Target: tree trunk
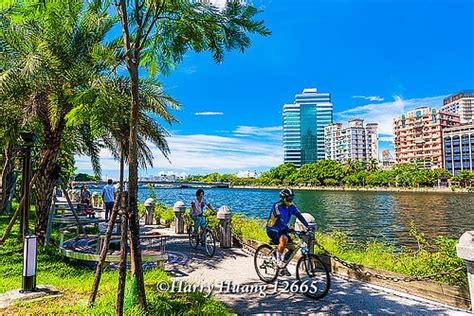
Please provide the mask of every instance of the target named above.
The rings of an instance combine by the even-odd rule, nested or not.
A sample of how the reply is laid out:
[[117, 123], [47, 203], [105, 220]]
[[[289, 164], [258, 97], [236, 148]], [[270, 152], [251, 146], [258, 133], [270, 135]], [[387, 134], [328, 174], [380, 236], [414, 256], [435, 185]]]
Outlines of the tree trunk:
[[58, 158], [60, 149], [60, 141], [63, 125], [51, 131], [45, 131], [43, 147], [40, 152], [40, 160], [33, 184], [36, 200], [36, 223], [35, 230], [38, 240], [41, 244], [44, 243], [47, 227], [49, 210], [51, 206], [53, 195], [53, 193], [57, 180], [54, 176], [54, 172]]
[[129, 146], [129, 179], [128, 183], [129, 205], [129, 231], [131, 266], [131, 274], [132, 282], [136, 281], [138, 294], [138, 303], [143, 310], [146, 310], [146, 300], [141, 257], [139, 233], [139, 219], [137, 205], [138, 181], [138, 163], [137, 158], [138, 146], [137, 142], [138, 126], [139, 102], [139, 97], [138, 56], [135, 56], [135, 60], [127, 62], [131, 79], [132, 97]]
[[127, 264], [128, 244], [127, 240], [128, 228], [128, 215], [126, 201], [123, 196], [124, 168], [124, 147], [121, 143], [120, 150], [120, 176], [119, 189], [121, 216], [121, 229], [120, 250], [121, 256], [118, 271], [119, 269], [119, 276], [117, 293], [116, 314], [118, 316], [123, 315], [124, 295], [125, 291], [126, 278]]
[[88, 304], [91, 305], [95, 302], [101, 277], [108, 251], [114, 225], [117, 217], [118, 211], [118, 199], [116, 197], [113, 210], [109, 220], [107, 229], [105, 237], [103, 242], [99, 260], [96, 267], [96, 271], [92, 290], [89, 299]]
[[[117, 294], [116, 315], [123, 315], [124, 296], [125, 290], [126, 278], [127, 264], [128, 244], [127, 240], [128, 228], [128, 216], [127, 207], [125, 203], [121, 204], [122, 215], [121, 230], [120, 248], [121, 256], [119, 266], [119, 277]], [[121, 196], [124, 193], [120, 193]]]
[[14, 225], [18, 216], [23, 210], [25, 202], [25, 200], [26, 199], [22, 198], [19, 206], [13, 215], [11, 219], [0, 240], [0, 245], [4, 243]]
[[19, 146], [15, 145], [10, 142], [5, 146], [4, 153], [4, 165], [2, 170], [1, 181], [1, 186], [0, 206], [0, 210], [5, 210], [8, 204], [8, 200], [12, 192], [15, 188], [15, 179], [14, 175], [15, 159], [19, 151]]

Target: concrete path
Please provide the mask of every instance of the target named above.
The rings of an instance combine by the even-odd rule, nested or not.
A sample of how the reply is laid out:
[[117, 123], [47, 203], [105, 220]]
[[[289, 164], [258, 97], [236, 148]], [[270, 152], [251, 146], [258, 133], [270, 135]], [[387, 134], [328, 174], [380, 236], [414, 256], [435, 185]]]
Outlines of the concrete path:
[[[163, 288], [163, 291], [178, 291], [189, 290], [182, 281], [187, 281], [202, 286], [205, 293], [209, 291], [208, 286], [213, 286], [213, 295], [240, 315], [247, 314], [270, 314], [274, 315], [289, 314], [345, 314], [378, 315], [382, 314], [427, 315], [471, 315], [471, 313], [396, 291], [367, 284], [333, 275], [331, 276], [332, 284], [328, 295], [322, 299], [317, 301], [308, 298], [300, 294], [273, 292], [273, 286], [269, 285], [263, 295], [256, 293], [232, 293], [237, 291], [226, 291], [228, 284], [248, 289], [266, 285], [257, 277], [253, 264], [253, 257], [242, 249], [234, 248], [225, 250], [218, 248], [214, 257], [209, 259], [201, 245], [195, 250], [190, 247], [186, 236], [177, 236], [170, 232], [166, 231], [171, 236], [166, 247], [170, 254], [170, 262], [166, 266], [166, 270], [175, 275], [174, 289]], [[295, 281], [294, 277], [280, 277], [281, 280]], [[294, 276], [296, 267], [290, 266], [289, 270]], [[221, 292], [222, 282], [228, 282], [223, 285]]]

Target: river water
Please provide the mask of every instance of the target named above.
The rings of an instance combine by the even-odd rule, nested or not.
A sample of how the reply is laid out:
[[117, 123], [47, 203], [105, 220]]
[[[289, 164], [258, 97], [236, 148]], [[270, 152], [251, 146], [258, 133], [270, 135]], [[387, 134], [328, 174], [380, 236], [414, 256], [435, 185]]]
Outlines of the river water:
[[[338, 191], [296, 191], [295, 203], [301, 212], [311, 213], [317, 220], [318, 228], [324, 231], [330, 231], [335, 228], [345, 233], [353, 240], [364, 241], [376, 238], [393, 242], [397, 245], [413, 245], [414, 241], [410, 236], [410, 220], [414, 221], [418, 231], [424, 233], [427, 239], [433, 243], [437, 235], [458, 239], [462, 233], [468, 230], [474, 230], [474, 193], [380, 192]], [[205, 189], [205, 196], [216, 209], [224, 204], [230, 206], [234, 212], [239, 212], [255, 217], [267, 218], [269, 212], [273, 203], [279, 200], [278, 190], [219, 188]], [[156, 194], [160, 201], [170, 206], [179, 200], [184, 201], [188, 207], [195, 194], [196, 189], [180, 188], [155, 188]], [[146, 187], [139, 187], [139, 198], [141, 202], [150, 196], [150, 190]]]

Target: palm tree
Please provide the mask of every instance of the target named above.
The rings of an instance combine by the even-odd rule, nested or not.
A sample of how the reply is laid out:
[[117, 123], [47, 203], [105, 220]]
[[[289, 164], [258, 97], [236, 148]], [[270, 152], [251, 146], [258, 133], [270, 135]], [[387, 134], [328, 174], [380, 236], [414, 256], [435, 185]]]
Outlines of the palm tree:
[[378, 170], [378, 161], [376, 159], [372, 159], [367, 163], [366, 168], [366, 170], [370, 172], [373, 172]]
[[[97, 160], [100, 149], [105, 147], [110, 150], [115, 158], [120, 159], [123, 155], [124, 162], [128, 161], [130, 119], [129, 114], [131, 104], [130, 79], [126, 77], [102, 77], [95, 81], [77, 100], [84, 105], [75, 109], [71, 114], [68, 126], [80, 129], [84, 128], [96, 136], [83, 137], [91, 143], [82, 150], [95, 149], [88, 154], [93, 162]], [[180, 110], [180, 104], [173, 98], [164, 93], [160, 83], [154, 79], [140, 80], [140, 94], [142, 98], [142, 106], [139, 113], [138, 125], [139, 129], [138, 138], [138, 163], [141, 168], [153, 167], [154, 156], [148, 144], [153, 144], [167, 159], [169, 152], [169, 148], [166, 138], [169, 134], [158, 120], [162, 120], [170, 125], [178, 121], [168, 110]], [[95, 101], [87, 103], [86, 99]], [[84, 124], [88, 121], [92, 126]], [[100, 139], [100, 146], [96, 143]], [[95, 168], [100, 170], [100, 165]]]
[[354, 173], [355, 169], [355, 167], [356, 161], [350, 158], [343, 163], [342, 169], [344, 176], [347, 176]]
[[20, 151], [20, 147], [17, 141], [20, 129], [19, 127], [21, 118], [18, 111], [13, 111], [12, 107], [1, 101], [2, 106], [0, 109], [0, 141], [1, 155], [0, 164], [1, 168], [0, 179], [0, 210], [7, 210], [11, 204], [8, 200], [14, 190], [15, 182], [15, 176], [14, 172], [15, 166], [15, 161]]
[[105, 60], [114, 50], [116, 43], [104, 44], [104, 38], [115, 22], [100, 1], [94, 1], [86, 6], [82, 0], [70, 0], [68, 1], [47, 1], [38, 6], [34, 3], [22, 2], [10, 8], [7, 13], [1, 16], [0, 46], [1, 52], [10, 62], [2, 71], [0, 78], [0, 91], [2, 91], [2, 99], [17, 95], [22, 96], [24, 101], [20, 105], [25, 114], [24, 121], [34, 122], [40, 126], [42, 146], [40, 150], [38, 167], [32, 181], [36, 198], [36, 232], [41, 242], [46, 231], [48, 210], [51, 204], [53, 190], [57, 180], [53, 177], [69, 115], [79, 105], [76, 101], [79, 94], [89, 86], [93, 78], [110, 70]]
[[[124, 173], [124, 162], [128, 161], [129, 137], [129, 113], [131, 104], [130, 97], [131, 96], [129, 79], [125, 77], [101, 77], [82, 94], [81, 98], [94, 101], [85, 106], [78, 108], [74, 111], [73, 119], [68, 122], [73, 126], [77, 122], [81, 126], [86, 122], [93, 122], [94, 133], [120, 162], [120, 192], [122, 192]], [[149, 143], [154, 144], [166, 158], [170, 152], [166, 138], [169, 135], [157, 119], [161, 119], [170, 124], [176, 121], [175, 117], [169, 113], [169, 109], [177, 110], [181, 106], [172, 98], [164, 94], [160, 84], [155, 80], [150, 79], [141, 81], [139, 92], [143, 101], [138, 122], [139, 132], [137, 136], [139, 149], [138, 156], [139, 165], [143, 168], [153, 165], [153, 154], [149, 147]], [[92, 290], [89, 299], [89, 303], [94, 303], [100, 281], [104, 256], [101, 256], [101, 260], [98, 264]], [[126, 253], [127, 245], [128, 215], [126, 211], [122, 213], [122, 227], [121, 252]], [[120, 272], [119, 284], [124, 284], [125, 278], [126, 256], [121, 259], [119, 268]], [[119, 286], [118, 301], [123, 301], [123, 286]], [[109, 227], [106, 237], [105, 246], [103, 252], [107, 252], [107, 238], [110, 238], [111, 229]], [[116, 213], [112, 213], [112, 220], [108, 223], [113, 223]]]

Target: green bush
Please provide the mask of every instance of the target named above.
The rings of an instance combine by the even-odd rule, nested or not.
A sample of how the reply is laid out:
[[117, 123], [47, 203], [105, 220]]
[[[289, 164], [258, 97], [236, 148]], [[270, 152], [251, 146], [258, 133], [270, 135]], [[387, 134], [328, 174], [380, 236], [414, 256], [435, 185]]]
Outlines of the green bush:
[[265, 226], [265, 221], [257, 218], [251, 218], [243, 214], [235, 213], [232, 218], [232, 222], [233, 232], [238, 236], [256, 240], [263, 242], [268, 242], [269, 238], [266, 233]]
[[[208, 210], [204, 210], [204, 216], [209, 227], [210, 228], [214, 230], [218, 229], [219, 225], [219, 221], [212, 211]], [[190, 214], [190, 210], [188, 209], [184, 211], [185, 226], [188, 228], [192, 229], [194, 224], [194, 222], [191, 217]]]
[[161, 219], [168, 221], [172, 221], [174, 219], [175, 215], [173, 209], [174, 208], [169, 207], [162, 203], [157, 203], [155, 207], [155, 217], [158, 222]]

